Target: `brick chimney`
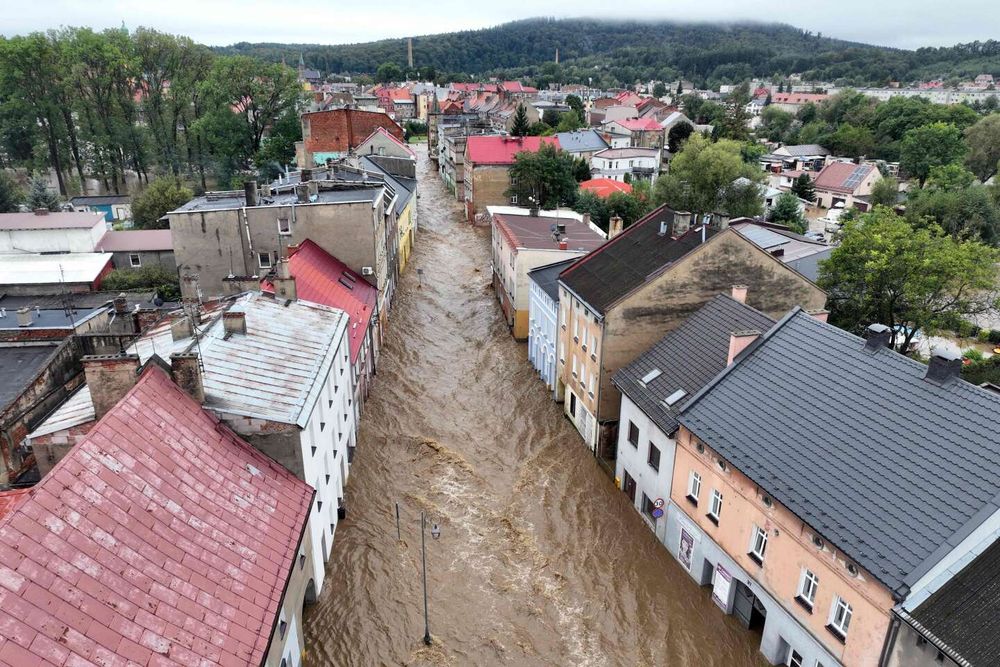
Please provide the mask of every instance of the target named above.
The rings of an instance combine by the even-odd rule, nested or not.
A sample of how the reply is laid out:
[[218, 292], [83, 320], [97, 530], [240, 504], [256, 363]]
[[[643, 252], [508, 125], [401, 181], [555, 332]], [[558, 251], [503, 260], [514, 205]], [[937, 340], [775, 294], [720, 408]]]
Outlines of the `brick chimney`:
[[748, 286], [739, 284], [737, 284], [732, 286], [731, 291], [731, 297], [735, 300], [741, 303], [746, 303], [746, 299], [748, 294]]
[[823, 309], [815, 309], [811, 310], [807, 310], [806, 313], [815, 319], [823, 323], [827, 323], [830, 311]]
[[49, 210], [46, 208], [37, 208], [33, 210], [34, 215], [39, 216], [45, 216], [49, 214]]
[[727, 360], [727, 366], [731, 365], [737, 356], [760, 336], [762, 332], [755, 330], [744, 330], [731, 332], [729, 348]]
[[297, 295], [295, 278], [291, 274], [288, 259], [282, 258], [278, 263], [276, 267], [276, 276], [272, 280], [275, 292], [275, 297], [293, 301], [297, 300]]
[[123, 314], [127, 312], [128, 307], [127, 298], [125, 294], [120, 294], [113, 299], [113, 304], [115, 314]]
[[89, 387], [97, 419], [101, 419], [136, 383], [139, 364], [139, 356], [132, 354], [119, 354], [117, 355], [87, 355], [82, 358], [87, 385]]
[[924, 379], [933, 384], [941, 386], [947, 385], [959, 378], [962, 367], [962, 357], [957, 351], [943, 347], [935, 347], [932, 351]]
[[170, 355], [171, 375], [174, 382], [190, 396], [199, 403], [203, 403], [205, 398], [202, 374], [198, 353], [175, 353]]
[[560, 239], [558, 243], [558, 246], [559, 250], [564, 250], [562, 251], [568, 250], [568, 241], [565, 239]]
[[619, 216], [616, 215], [610, 218], [609, 225], [608, 239], [611, 239], [615, 237], [623, 231], [623, 219]]
[[17, 310], [17, 322], [19, 327], [30, 327], [33, 321], [33, 317], [31, 309], [27, 307], [24, 307]]
[[185, 314], [171, 324], [171, 332], [172, 340], [175, 341], [181, 340], [192, 337], [193, 333], [193, 328], [190, 320]]
[[223, 320], [224, 330], [226, 334], [246, 334], [247, 330], [245, 316], [245, 312], [239, 311], [228, 311], [223, 313]]
[[249, 180], [244, 182], [245, 205], [248, 207], [254, 207], [258, 205], [258, 184], [256, 180]]
[[683, 235], [689, 230], [691, 222], [691, 213], [682, 211], [674, 212], [673, 223], [671, 233], [674, 239]]

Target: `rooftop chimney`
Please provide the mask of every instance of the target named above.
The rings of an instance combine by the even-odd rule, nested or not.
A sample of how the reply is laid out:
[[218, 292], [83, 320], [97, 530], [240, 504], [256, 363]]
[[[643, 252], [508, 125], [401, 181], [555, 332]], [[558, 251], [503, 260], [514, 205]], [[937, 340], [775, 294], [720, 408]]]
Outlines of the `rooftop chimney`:
[[815, 309], [811, 310], [807, 310], [806, 313], [815, 319], [823, 323], [827, 323], [830, 311], [823, 309]]
[[672, 235], [675, 239], [687, 232], [690, 227], [691, 215], [689, 212], [683, 212], [679, 211], [674, 213]]
[[171, 332], [172, 340], [175, 341], [186, 339], [192, 337], [193, 333], [193, 328], [190, 319], [185, 315], [184, 315], [171, 324]]
[[128, 308], [127, 298], [124, 294], [120, 294], [113, 299], [113, 304], [115, 314], [123, 314], [127, 312]]
[[297, 202], [301, 204], [308, 203], [309, 199], [309, 190], [307, 184], [301, 183], [303, 184], [295, 184], [295, 191]]
[[959, 378], [962, 366], [962, 357], [957, 351], [942, 347], [936, 347], [931, 350], [931, 355], [924, 379], [939, 386], [944, 386]]
[[309, 182], [312, 178], [312, 168], [302, 168], [300, 171], [300, 183], [304, 183]]
[[33, 210], [34, 215], [39, 216], [45, 216], [49, 214], [49, 210], [46, 208], [37, 208]]
[[174, 382], [197, 402], [203, 403], [205, 398], [203, 380], [198, 353], [175, 353], [170, 355], [171, 375]]
[[245, 312], [239, 311], [228, 311], [223, 313], [223, 320], [224, 330], [226, 334], [246, 334], [247, 330], [246, 327]]
[[727, 362], [727, 366], [732, 364], [736, 357], [760, 336], [761, 332], [757, 330], [745, 330], [731, 332]]
[[295, 279], [290, 272], [288, 260], [283, 257], [278, 263], [276, 269], [276, 276], [272, 280], [276, 297], [294, 301], [297, 297], [296, 284]]
[[248, 207], [254, 207], [258, 205], [258, 185], [256, 180], [249, 180], [244, 182], [245, 204]]
[[559, 250], [568, 250], [568, 241], [565, 239], [561, 239], [560, 238], [558, 248], [559, 246]]
[[136, 384], [139, 365], [139, 356], [132, 354], [119, 354], [117, 355], [87, 355], [82, 358], [86, 380], [90, 391], [96, 418], [100, 419]]
[[17, 321], [19, 327], [26, 327], [31, 326], [33, 319], [31, 309], [27, 307], [24, 307], [17, 310]]
[[874, 353], [881, 349], [889, 346], [892, 339], [892, 331], [888, 326], [878, 323], [873, 323], [867, 327], [865, 336], [866, 341], [864, 350]]
[[745, 304], [748, 292], [748, 286], [739, 284], [737, 284], [732, 286], [731, 291], [731, 295], [733, 299], [741, 303]]
[[620, 216], [616, 215], [610, 218], [608, 237], [610, 239], [615, 237], [623, 231], [623, 220]]

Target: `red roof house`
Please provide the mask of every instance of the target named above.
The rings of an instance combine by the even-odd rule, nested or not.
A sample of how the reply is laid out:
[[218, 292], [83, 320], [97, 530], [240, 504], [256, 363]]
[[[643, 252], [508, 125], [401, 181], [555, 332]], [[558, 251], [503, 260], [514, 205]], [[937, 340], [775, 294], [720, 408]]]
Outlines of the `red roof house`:
[[814, 185], [818, 204], [825, 208], [830, 208], [841, 202], [846, 208], [854, 205], [854, 198], [871, 194], [873, 184], [880, 179], [881, 175], [876, 166], [870, 163], [857, 164], [850, 162], [830, 162], [815, 176]]
[[476, 165], [510, 165], [514, 163], [516, 154], [522, 152], [536, 152], [544, 144], [550, 144], [559, 147], [558, 137], [543, 137], [531, 136], [523, 137], [501, 136], [471, 136], [467, 139], [465, 160], [467, 164], [471, 162]]
[[328, 157], [338, 157], [356, 147], [378, 127], [382, 127], [398, 139], [402, 140], [404, 136], [403, 128], [384, 112], [355, 109], [341, 108], [331, 110], [302, 113], [301, 120], [303, 135], [302, 152], [298, 157], [300, 166], [311, 167], [316, 164], [323, 164]]
[[613, 192], [621, 192], [627, 194], [631, 193], [632, 187], [630, 184], [606, 178], [599, 178], [597, 179], [592, 179], [579, 183], [580, 190], [585, 190], [590, 191], [603, 198], [608, 198]]
[[158, 365], [148, 366], [136, 384], [30, 492], [25, 502], [0, 520], [0, 665], [262, 664], [269, 654], [287, 584], [296, 570], [301, 538], [308, 525], [315, 490], [242, 440], [179, 388]]

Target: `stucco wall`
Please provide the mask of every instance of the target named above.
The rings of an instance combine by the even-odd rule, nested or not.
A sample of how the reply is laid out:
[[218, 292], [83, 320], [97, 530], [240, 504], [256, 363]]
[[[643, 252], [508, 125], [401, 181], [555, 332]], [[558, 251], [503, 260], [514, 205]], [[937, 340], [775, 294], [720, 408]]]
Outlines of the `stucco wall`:
[[511, 205], [510, 199], [505, 193], [510, 186], [509, 171], [508, 166], [476, 165], [467, 161], [465, 168], [465, 177], [467, 181], [471, 181], [471, 207], [472, 213], [469, 217], [470, 221], [475, 214], [485, 212], [487, 206]]

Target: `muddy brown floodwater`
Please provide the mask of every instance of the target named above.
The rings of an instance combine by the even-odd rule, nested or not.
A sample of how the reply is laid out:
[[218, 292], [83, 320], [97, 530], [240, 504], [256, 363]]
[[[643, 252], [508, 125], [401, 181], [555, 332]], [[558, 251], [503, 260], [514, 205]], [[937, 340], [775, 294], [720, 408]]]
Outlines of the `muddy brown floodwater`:
[[[526, 347], [512, 339], [490, 290], [490, 233], [463, 223], [461, 208], [435, 173], [424, 149], [419, 161], [420, 192], [416, 248], [397, 291], [375, 385], [362, 415], [358, 449], [347, 487], [348, 517], [338, 527], [324, 588], [317, 603], [306, 610], [307, 665], [398, 665], [684, 665], [755, 666], [763, 664], [757, 650], [759, 638], [722, 613], [665, 550], [595, 462], [526, 360]], [[441, 525], [441, 539], [427, 538], [430, 624], [435, 646], [424, 648], [419, 511]], [[402, 542], [395, 539], [394, 504], [402, 504]]]

